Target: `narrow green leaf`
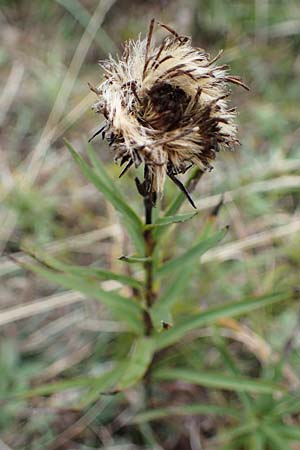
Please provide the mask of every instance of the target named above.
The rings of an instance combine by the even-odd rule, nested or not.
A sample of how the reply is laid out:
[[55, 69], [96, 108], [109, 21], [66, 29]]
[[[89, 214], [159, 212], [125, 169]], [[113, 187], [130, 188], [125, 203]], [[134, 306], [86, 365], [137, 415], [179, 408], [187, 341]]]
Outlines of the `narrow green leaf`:
[[291, 450], [290, 446], [288, 444], [287, 440], [283, 438], [282, 437], [277, 431], [277, 429], [273, 427], [265, 425], [261, 425], [261, 430], [271, 445], [272, 450]]
[[290, 395], [286, 396], [281, 400], [276, 402], [276, 403], [273, 409], [271, 410], [269, 415], [273, 417], [280, 417], [283, 415], [295, 413], [299, 413], [300, 409], [300, 396], [298, 395], [295, 396]]
[[118, 259], [121, 261], [123, 261], [127, 263], [142, 263], [142, 264], [146, 262], [151, 261], [151, 259], [150, 257], [146, 257], [136, 256], [132, 255], [134, 256], [122, 256]]
[[[217, 329], [218, 328], [214, 327], [215, 331], [213, 338], [213, 340], [221, 355], [225, 364], [231, 373], [235, 376], [240, 376], [240, 372], [232, 356], [231, 355], [223, 337], [217, 333]], [[244, 407], [247, 412], [248, 416], [252, 418], [255, 416], [255, 405], [250, 395], [244, 392], [241, 392], [238, 394]]]
[[88, 278], [104, 280], [114, 280], [126, 286], [130, 286], [139, 289], [143, 286], [142, 282], [132, 277], [121, 274], [114, 273], [110, 271], [105, 270], [95, 267], [91, 266], [87, 267], [75, 266], [69, 266], [65, 265], [65, 271], [73, 274], [82, 276]]
[[263, 434], [258, 430], [250, 434], [249, 441], [249, 450], [265, 450], [265, 438]]
[[[75, 161], [81, 169], [83, 173], [86, 177], [105, 197], [122, 215], [126, 219], [125, 224], [130, 222], [131, 226], [127, 231], [132, 232], [132, 226], [134, 229], [134, 241], [139, 238], [139, 248], [143, 248], [144, 245], [142, 231], [142, 222], [138, 216], [124, 199], [116, 188], [117, 187], [111, 185], [110, 179], [104, 168], [99, 162], [97, 172], [87, 164], [81, 156], [76, 152], [68, 141], [65, 141], [66, 145]], [[102, 170], [98, 170], [100, 166]]]
[[40, 249], [32, 249], [24, 248], [24, 252], [36, 259], [41, 263], [56, 270], [70, 274], [76, 275], [92, 280], [113, 280], [117, 281], [121, 284], [134, 287], [140, 289], [143, 285], [143, 283], [136, 279], [127, 275], [119, 274], [106, 270], [93, 266], [81, 266], [69, 264], [65, 263], [50, 255], [44, 252]]
[[181, 269], [188, 264], [192, 264], [196, 261], [208, 250], [212, 247], [218, 242], [223, 239], [227, 231], [227, 228], [218, 232], [206, 239], [201, 241], [186, 252], [182, 255], [169, 261], [168, 261], [158, 268], [157, 273], [158, 276], [162, 276], [171, 272], [177, 269]]
[[[160, 295], [150, 312], [155, 326], [158, 330], [161, 321], [166, 321], [166, 318], [170, 316], [170, 312], [177, 299], [181, 296], [185, 289], [195, 268], [195, 264], [192, 264], [195, 258], [199, 258], [215, 241], [215, 237], [212, 236], [202, 240], [196, 247], [198, 247], [193, 251], [192, 249], [185, 254], [184, 257], [189, 252], [191, 253], [187, 256], [191, 259], [180, 266], [180, 271], [176, 271], [176, 276], [172, 280], [168, 280], [168, 283], [165, 289]], [[167, 263], [169, 265], [183, 257], [180, 257]], [[222, 238], [222, 232], [216, 235], [216, 239]]]
[[127, 217], [123, 216], [123, 221], [124, 225], [126, 228], [134, 246], [138, 254], [143, 255], [145, 254], [145, 241], [144, 241], [142, 228], [138, 227]]
[[68, 289], [73, 289], [93, 298], [99, 300], [108, 307], [119, 320], [127, 322], [131, 330], [139, 334], [143, 332], [142, 315], [142, 307], [134, 300], [120, 295], [111, 291], [110, 292], [103, 290], [97, 282], [90, 280], [83, 279], [82, 277], [71, 274], [59, 273], [47, 268], [26, 263], [25, 266], [30, 270], [44, 277], [50, 281], [61, 285]]
[[240, 418], [240, 412], [233, 408], [223, 407], [215, 405], [203, 404], [194, 404], [190, 405], [186, 405], [163, 408], [153, 409], [139, 413], [133, 418], [132, 423], [142, 423], [161, 419], [166, 417], [175, 416], [184, 416], [200, 414], [211, 415], [232, 416], [230, 417]]
[[159, 218], [158, 219], [154, 224], [150, 224], [145, 226], [144, 229], [152, 229], [158, 227], [166, 226], [178, 223], [182, 223], [187, 221], [191, 219], [198, 214], [198, 211], [195, 212], [182, 214], [178, 215], [170, 216], [166, 216]]
[[227, 445], [220, 447], [224, 450], [231, 450], [232, 448], [232, 441], [236, 440], [244, 436], [250, 435], [256, 431], [258, 425], [256, 421], [251, 421], [239, 426], [237, 426], [233, 428], [228, 431], [219, 433], [217, 437], [218, 442], [222, 445], [226, 442], [230, 442], [230, 443], [227, 447]]
[[277, 432], [284, 438], [293, 441], [300, 443], [300, 426], [295, 426], [283, 424], [279, 424], [275, 423], [274, 426]]
[[253, 379], [241, 376], [225, 375], [208, 371], [198, 371], [196, 372], [190, 369], [173, 369], [161, 369], [154, 372], [154, 378], [159, 381], [170, 380], [182, 380], [189, 383], [218, 389], [225, 389], [240, 392], [268, 393], [272, 393], [285, 390], [284, 388], [278, 384], [259, 379]]
[[163, 324], [167, 324], [170, 326], [174, 325], [173, 324], [173, 318], [172, 314], [170, 310], [170, 306], [166, 305], [156, 306], [156, 304], [155, 303], [154, 307], [150, 308], [149, 312], [151, 317], [152, 322], [156, 331], [163, 331]]
[[123, 374], [125, 366], [124, 363], [119, 363], [116, 367], [108, 372], [107, 377], [102, 381], [103, 376], [102, 375], [99, 383], [96, 377], [95, 381], [89, 387], [89, 389], [82, 393], [81, 397], [79, 402], [74, 405], [74, 407], [80, 410], [88, 407], [92, 403], [98, 400], [102, 394], [109, 395], [111, 392], [111, 395], [115, 395], [115, 388], [116, 384]]
[[74, 159], [80, 167], [86, 176], [106, 197], [116, 208], [118, 210], [126, 216], [131, 219], [132, 223], [135, 223], [137, 227], [141, 227], [142, 223], [140, 219], [137, 215], [128, 205], [126, 201], [122, 197], [116, 187], [110, 185], [110, 182], [107, 181], [110, 179], [103, 166], [102, 166], [102, 179], [100, 176], [100, 171], [97, 173], [90, 167], [72, 147], [66, 140], [66, 144]]
[[189, 275], [191, 271], [190, 265], [183, 267], [181, 271], [175, 277], [168, 281], [167, 285], [164, 291], [162, 292], [150, 311], [150, 313], [156, 329], [160, 329], [161, 322], [163, 321], [169, 323], [170, 317], [170, 310], [182, 293], [190, 279]]
[[213, 323], [220, 319], [227, 317], [235, 317], [244, 314], [246, 314], [259, 308], [268, 306], [285, 300], [291, 297], [290, 293], [275, 293], [255, 298], [250, 297], [238, 302], [232, 302], [214, 307], [194, 315], [183, 320], [173, 327], [157, 335], [156, 338], [157, 348], [163, 348], [168, 346], [181, 339], [189, 332], [200, 327]]
[[92, 145], [88, 142], [86, 149], [87, 154], [92, 165], [96, 173], [110, 189], [115, 191], [119, 197], [120, 196], [124, 200], [123, 196], [118, 188], [116, 184], [116, 181], [110, 176], [101, 160], [100, 159], [96, 154], [94, 150]]
[[152, 339], [148, 337], [142, 337], [137, 339], [133, 346], [129, 359], [128, 365], [123, 376], [120, 380], [117, 386], [117, 390], [123, 390], [128, 388], [140, 381], [146, 372], [151, 362], [154, 350], [154, 343]]
[[83, 389], [88, 390], [97, 388], [98, 392], [104, 392], [112, 387], [112, 383], [111, 382], [113, 374], [117, 371], [115, 368], [95, 377], [83, 377], [66, 380], [52, 383], [48, 383], [34, 388], [19, 392], [14, 395], [18, 398], [27, 398], [39, 396], [45, 396], [66, 390], [71, 389]]
[[157, 440], [157, 437], [151, 427], [148, 423], [144, 423], [142, 424], [138, 424], [139, 433], [142, 435], [145, 446], [144, 448], [148, 449], [163, 450], [161, 446]]

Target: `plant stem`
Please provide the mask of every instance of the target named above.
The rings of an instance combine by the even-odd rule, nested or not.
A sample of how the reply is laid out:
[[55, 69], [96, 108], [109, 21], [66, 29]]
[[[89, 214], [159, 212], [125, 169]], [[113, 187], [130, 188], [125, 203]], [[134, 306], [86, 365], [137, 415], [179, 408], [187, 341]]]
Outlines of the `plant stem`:
[[[150, 228], [144, 230], [145, 251], [145, 255], [149, 259], [144, 263], [145, 277], [145, 293], [146, 307], [144, 311], [145, 336], [149, 336], [153, 328], [152, 321], [149, 312], [149, 308], [151, 307], [155, 300], [156, 295], [153, 286], [153, 255], [155, 244], [152, 229]], [[144, 180], [142, 184], [136, 176], [135, 180], [136, 186], [139, 193], [144, 198], [145, 218], [145, 225], [149, 225], [152, 224], [152, 215], [153, 205], [155, 204], [156, 194], [151, 189], [152, 181], [148, 166], [145, 166], [144, 173]]]
[[[145, 247], [146, 251], [146, 256], [149, 257], [149, 260], [145, 262], [144, 266], [145, 274], [145, 293], [146, 305], [149, 310], [155, 300], [155, 293], [153, 285], [153, 253], [155, 244], [153, 236], [152, 229], [146, 229], [144, 232]], [[152, 214], [153, 204], [152, 200], [151, 195], [147, 195], [144, 197], [145, 217], [145, 224], [147, 225], [152, 224]], [[146, 311], [144, 317], [145, 325], [145, 329], [146, 335], [150, 334], [153, 327], [151, 319], [149, 315], [148, 311]]]
[[[145, 308], [144, 315], [145, 335], [147, 336], [151, 335], [153, 328], [151, 317], [149, 311], [155, 300], [156, 296], [153, 285], [154, 278], [153, 275], [153, 257], [155, 242], [152, 229], [147, 228], [144, 232], [145, 247], [146, 255], [150, 259], [144, 263], [145, 277], [145, 297], [147, 310]], [[144, 378], [145, 400], [146, 407], [151, 407], [152, 391], [152, 382], [151, 378], [152, 372], [152, 365], [151, 363]], [[153, 202], [152, 193], [144, 194], [145, 221], [145, 225], [149, 225], [152, 224], [152, 218]]]

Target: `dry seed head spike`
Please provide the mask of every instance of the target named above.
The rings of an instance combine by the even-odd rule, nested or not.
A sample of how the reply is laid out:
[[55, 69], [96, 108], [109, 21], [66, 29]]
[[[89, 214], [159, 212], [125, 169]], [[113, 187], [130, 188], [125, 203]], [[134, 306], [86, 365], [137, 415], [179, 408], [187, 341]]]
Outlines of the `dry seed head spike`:
[[155, 21], [155, 20], [153, 17], [150, 22], [148, 34], [147, 39], [145, 54], [144, 68], [143, 71], [143, 78], [144, 78], [147, 67], [149, 63], [149, 51], [150, 49], [153, 32]]
[[[150, 22], [146, 39], [126, 42], [122, 57], [101, 62], [105, 79], [98, 88], [90, 88], [99, 97], [93, 109], [105, 117], [105, 125], [98, 130], [93, 137], [100, 133], [108, 142], [114, 154], [114, 160], [122, 165], [127, 162], [121, 173], [121, 177], [131, 166], [139, 167], [143, 163], [145, 168], [145, 185], [151, 192], [153, 198], [162, 196], [166, 175], [186, 194], [190, 202], [194, 205], [180, 180], [176, 176], [184, 173], [195, 164], [203, 171], [212, 169], [211, 163], [220, 149], [232, 149], [238, 142], [236, 135], [237, 127], [235, 122], [236, 110], [227, 104], [230, 91], [227, 84], [232, 83], [248, 89], [241, 79], [228, 73], [228, 65], [216, 65], [224, 50], [219, 51], [213, 59], [202, 49], [191, 46], [191, 38], [180, 35], [168, 25], [157, 22], [153, 18]], [[158, 46], [154, 46], [154, 31], [155, 23], [167, 31], [167, 35]]]

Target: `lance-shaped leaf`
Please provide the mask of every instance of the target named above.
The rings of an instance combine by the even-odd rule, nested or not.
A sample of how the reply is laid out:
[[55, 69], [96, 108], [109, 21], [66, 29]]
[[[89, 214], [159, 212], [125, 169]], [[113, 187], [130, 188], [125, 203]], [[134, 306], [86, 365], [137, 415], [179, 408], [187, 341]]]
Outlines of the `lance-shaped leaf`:
[[132, 348], [131, 353], [129, 356], [129, 361], [123, 376], [119, 381], [117, 386], [117, 390], [123, 390], [128, 388], [135, 384], [142, 379], [148, 368], [151, 362], [153, 356], [154, 348], [154, 341], [149, 337], [142, 337], [137, 339]]
[[100, 159], [99, 159], [94, 150], [91, 144], [88, 144], [86, 150], [90, 161], [94, 169], [97, 174], [109, 188], [117, 193], [118, 196], [124, 201], [125, 201], [123, 196], [117, 185], [115, 180], [109, 175], [104, 165]]
[[256, 298], [254, 297], [247, 298], [239, 302], [232, 302], [225, 304], [216, 306], [194, 315], [183, 320], [171, 328], [161, 333], [156, 335], [156, 348], [164, 348], [176, 342], [184, 337], [188, 332], [213, 323], [220, 319], [227, 317], [235, 317], [244, 314], [246, 314], [259, 308], [271, 305], [285, 300], [292, 297], [290, 292], [280, 292], [278, 293], [274, 293]]
[[196, 371], [193, 369], [162, 369], [155, 371], [153, 375], [156, 380], [163, 381], [181, 380], [189, 383], [217, 389], [224, 389], [243, 392], [266, 393], [271, 393], [284, 391], [283, 386], [269, 381], [258, 379], [253, 379], [241, 376], [225, 375], [208, 371]]
[[161, 329], [161, 323], [164, 322], [168, 323], [172, 322], [171, 315], [171, 309], [186, 287], [190, 280], [189, 276], [193, 268], [189, 265], [182, 268], [182, 269], [176, 276], [169, 279], [165, 289], [161, 294], [153, 306], [150, 310], [150, 314], [156, 329]]
[[[223, 238], [226, 230], [222, 230], [209, 237], [201, 238], [201, 241], [195, 246], [179, 257], [167, 262], [162, 267], [158, 269], [158, 275], [168, 272], [171, 270], [175, 272], [175, 276], [169, 280], [164, 290], [160, 295], [150, 312], [154, 323], [155, 327], [159, 329], [161, 321], [168, 321], [171, 314], [171, 308], [180, 297], [186, 288], [188, 284], [193, 271], [197, 266], [195, 263], [205, 252]], [[176, 270], [176, 268], [180, 268], [180, 270]]]
[[127, 323], [129, 329], [140, 335], [143, 331], [142, 318], [142, 307], [134, 300], [111, 291], [106, 291], [95, 281], [84, 279], [83, 277], [72, 274], [60, 273], [41, 266], [28, 264], [26, 262], [25, 266], [30, 270], [44, 277], [50, 281], [59, 284], [68, 289], [75, 290], [100, 301], [107, 306], [118, 319]]
[[[73, 148], [69, 142], [65, 141], [66, 144], [74, 160], [79, 166], [86, 177], [105, 197], [116, 209], [116, 210], [120, 212], [124, 219], [124, 223], [129, 225], [127, 228], [132, 237], [134, 244], [138, 246], [138, 251], [143, 254], [144, 250], [144, 244], [142, 232], [142, 221], [135, 212], [128, 204], [115, 186], [111, 184], [110, 178], [105, 170], [103, 165], [98, 161], [97, 171], [88, 165], [84, 160]], [[101, 167], [101, 172], [98, 168]]]
[[158, 276], [161, 276], [182, 268], [189, 264], [192, 264], [196, 261], [208, 250], [212, 247], [218, 242], [223, 239], [227, 231], [227, 227], [223, 230], [219, 231], [213, 235], [201, 241], [187, 251], [182, 255], [168, 261], [158, 268], [157, 273]]
[[57, 271], [75, 275], [80, 276], [88, 280], [113, 280], [119, 282], [121, 288], [121, 285], [130, 286], [139, 289], [143, 287], [143, 283], [135, 278], [125, 275], [116, 273], [94, 266], [83, 266], [68, 264], [61, 261], [53, 256], [46, 253], [39, 249], [24, 248], [22, 250], [40, 263]]
[[198, 214], [197, 210], [196, 212], [182, 214], [171, 216], [166, 216], [158, 218], [156, 222], [152, 224], [146, 225], [145, 224], [144, 229], [151, 229], [159, 227], [162, 227], [178, 223], [183, 223], [191, 219], [196, 215]]
[[22, 399], [40, 396], [46, 396], [71, 389], [80, 392], [80, 400], [74, 399], [75, 403], [71, 406], [74, 408], [81, 409], [87, 406], [94, 401], [98, 399], [102, 395], [113, 393], [113, 389], [118, 380], [122, 375], [124, 371], [124, 364], [117, 364], [115, 367], [96, 377], [90, 376], [70, 379], [42, 385], [16, 393], [11, 396], [7, 397], [7, 399], [14, 400]]

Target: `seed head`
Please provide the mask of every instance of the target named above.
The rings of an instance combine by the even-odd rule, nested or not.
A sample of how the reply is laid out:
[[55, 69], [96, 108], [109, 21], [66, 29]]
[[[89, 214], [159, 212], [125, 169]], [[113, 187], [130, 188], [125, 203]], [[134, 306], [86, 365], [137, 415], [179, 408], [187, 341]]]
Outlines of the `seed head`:
[[122, 57], [117, 59], [111, 58], [101, 63], [106, 79], [98, 88], [91, 88], [100, 99], [92, 108], [104, 116], [105, 120], [101, 127], [94, 136], [102, 132], [102, 137], [108, 141], [114, 152], [114, 160], [125, 166], [120, 176], [126, 172], [129, 167], [144, 164], [146, 185], [148, 192], [153, 194], [153, 198], [162, 193], [167, 174], [176, 184], [182, 184], [175, 176], [185, 172], [195, 164], [203, 171], [212, 169], [211, 164], [220, 149], [232, 148], [239, 143], [236, 137], [235, 108], [228, 107], [227, 98], [230, 93], [227, 83], [233, 83], [247, 88], [239, 77], [228, 75], [228, 66], [216, 64], [222, 52], [212, 59], [203, 49], [192, 47], [191, 38], [179, 35], [167, 25], [159, 24], [169, 33], [156, 48], [153, 43], [153, 31], [155, 20], [150, 23], [147, 39], [126, 42]]

